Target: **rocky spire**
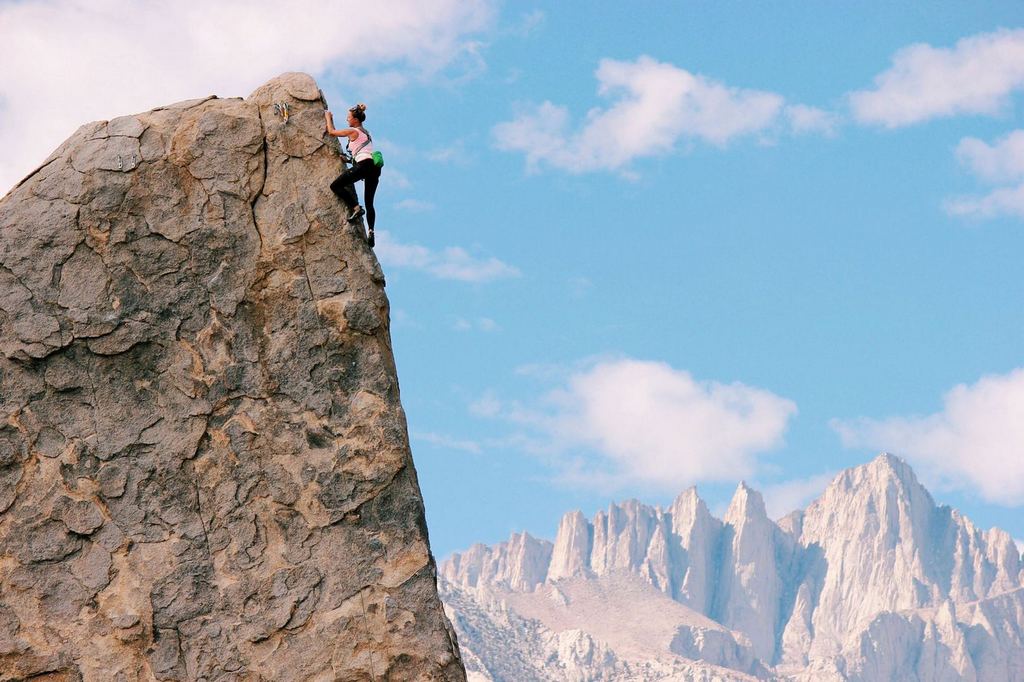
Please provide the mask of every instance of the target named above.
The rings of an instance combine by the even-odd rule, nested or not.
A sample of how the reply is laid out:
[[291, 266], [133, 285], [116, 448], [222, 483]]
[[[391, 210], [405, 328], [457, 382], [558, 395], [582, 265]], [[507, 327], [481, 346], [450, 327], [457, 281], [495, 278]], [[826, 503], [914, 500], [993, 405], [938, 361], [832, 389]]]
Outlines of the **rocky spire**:
[[559, 524], [547, 577], [548, 580], [557, 580], [586, 574], [590, 567], [590, 559], [593, 543], [593, 527], [579, 510], [564, 514]]
[[593, 548], [591, 554], [591, 568], [598, 574], [606, 574], [617, 570], [628, 571], [635, 571], [643, 564], [658, 521], [655, 510], [634, 500], [628, 500], [620, 505], [612, 504], [607, 511], [598, 512], [593, 522], [594, 532]]
[[768, 518], [762, 496], [742, 482], [737, 487], [724, 519], [725, 527], [722, 536], [721, 560], [714, 616], [722, 624], [745, 633], [750, 639], [756, 653], [761, 660], [771, 663], [775, 657], [778, 610], [781, 594], [781, 582], [776, 561], [776, 527]]
[[472, 588], [481, 585], [497, 585], [517, 591], [530, 591], [545, 580], [552, 555], [552, 545], [549, 541], [537, 539], [524, 532], [512, 533], [509, 540], [490, 547], [479, 544], [475, 545], [464, 553], [456, 553], [442, 566], [441, 575], [447, 580], [458, 585]]
[[335, 142], [326, 137], [318, 89], [310, 76], [286, 73], [243, 99], [200, 99], [82, 127], [0, 203], [0, 666], [4, 679], [339, 679], [462, 680], [462, 665], [439, 601], [391, 348], [383, 275], [359, 228], [347, 222], [328, 185], [342, 168]]
[[679, 495], [670, 507], [672, 534], [679, 539], [680, 547], [684, 550], [677, 562], [675, 573], [683, 577], [678, 581], [673, 597], [704, 614], [710, 613], [717, 571], [719, 536], [723, 523], [711, 515], [705, 503], [699, 496], [694, 486]]
[[813, 623], [820, 641], [840, 642], [844, 634], [880, 611], [915, 608], [934, 603], [937, 597], [937, 566], [929, 562], [935, 506], [930, 494], [920, 485], [910, 467], [900, 459], [884, 453], [866, 465], [847, 470], [837, 477], [820, 498], [809, 506], [804, 516], [802, 545], [821, 547], [823, 562], [828, 566]]

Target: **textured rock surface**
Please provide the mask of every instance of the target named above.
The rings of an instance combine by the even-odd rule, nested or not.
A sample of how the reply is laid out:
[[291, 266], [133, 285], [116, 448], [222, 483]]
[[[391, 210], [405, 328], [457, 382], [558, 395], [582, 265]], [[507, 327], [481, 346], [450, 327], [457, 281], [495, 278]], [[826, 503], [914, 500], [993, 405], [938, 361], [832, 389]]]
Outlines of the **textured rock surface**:
[[[687, 674], [756, 676], [817, 682], [823, 680], [1024, 680], [1024, 586], [1020, 553], [1010, 536], [997, 528], [983, 532], [953, 509], [937, 506], [905, 462], [883, 454], [869, 464], [842, 472], [808, 509], [772, 523], [759, 494], [741, 483], [722, 522], [714, 518], [691, 488], [665, 510], [630, 501], [597, 514], [591, 523], [576, 511], [563, 517], [554, 544], [539, 540], [497, 546], [473, 548], [471, 562], [457, 553], [442, 566], [442, 595], [451, 610], [467, 657], [467, 668], [486, 679], [502, 680], [506, 661], [532, 660], [534, 679], [677, 679], [677, 666], [711, 664], [713, 668], [691, 668]], [[575, 628], [591, 639], [607, 660], [567, 658], [543, 642]], [[662, 618], [642, 639], [653, 644], [674, 630], [669, 643], [654, 647], [669, 668], [636, 668], [639, 661], [652, 658], [621, 632], [641, 613], [641, 629]], [[504, 650], [491, 640], [483, 650], [480, 632], [509, 641]], [[647, 587], [621, 587], [626, 576]], [[666, 596], [689, 612], [665, 607]], [[535, 576], [526, 585], [512, 577], [524, 575]], [[546, 573], [537, 568], [549, 557]], [[623, 623], [619, 631], [604, 623]], [[628, 589], [629, 599], [614, 594]]]
[[[245, 100], [207, 98], [82, 127], [0, 204], [0, 680], [132, 682], [136, 680], [463, 680], [459, 651], [440, 605], [389, 338], [388, 309], [380, 267], [355, 226], [347, 224], [328, 184], [342, 168], [335, 143], [326, 137], [316, 83], [304, 74], [286, 74], [261, 87]], [[279, 101], [291, 106], [287, 124], [273, 110]]]

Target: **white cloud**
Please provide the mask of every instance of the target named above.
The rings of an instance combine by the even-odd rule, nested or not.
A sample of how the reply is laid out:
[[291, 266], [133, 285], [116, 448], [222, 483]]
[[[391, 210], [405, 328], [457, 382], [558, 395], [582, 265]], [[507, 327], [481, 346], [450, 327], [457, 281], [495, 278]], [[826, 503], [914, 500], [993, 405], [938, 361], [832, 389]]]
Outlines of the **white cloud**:
[[381, 230], [377, 232], [375, 252], [382, 263], [390, 267], [412, 269], [427, 273], [437, 278], [469, 282], [485, 282], [504, 278], [517, 277], [521, 274], [518, 269], [495, 258], [478, 259], [461, 247], [454, 246], [435, 251], [423, 246], [414, 244], [404, 244], [396, 241], [388, 231]]
[[957, 145], [956, 154], [958, 160], [982, 180], [995, 183], [1016, 182], [1016, 185], [999, 187], [982, 196], [970, 196], [951, 199], [944, 202], [944, 209], [951, 215], [983, 219], [1004, 215], [1024, 217], [1024, 130], [1015, 130], [1001, 138], [991, 145], [976, 138], [965, 138]]
[[926, 480], [945, 489], [975, 490], [987, 500], [1009, 506], [1024, 505], [1024, 369], [1016, 369], [1005, 375], [989, 375], [972, 385], [958, 385], [945, 394], [943, 411], [929, 415], [881, 419], [833, 420], [833, 426], [847, 447], [863, 447], [894, 452], [906, 457]]
[[489, 390], [476, 400], [469, 404], [469, 410], [471, 414], [482, 417], [494, 417], [498, 416], [502, 409], [503, 405], [494, 392]]
[[945, 211], [951, 215], [980, 219], [992, 218], [1004, 215], [1020, 217], [1024, 218], [1024, 184], [1013, 187], [998, 188], [985, 195], [978, 197], [962, 197], [948, 200], [943, 204]]
[[598, 170], [620, 170], [634, 159], [670, 153], [681, 138], [697, 138], [716, 145], [723, 145], [735, 137], [763, 131], [776, 123], [783, 106], [783, 97], [774, 93], [732, 87], [643, 55], [633, 62], [602, 59], [596, 73], [599, 95], [617, 98], [609, 108], [590, 110], [579, 130], [571, 131], [569, 111], [564, 107], [546, 101], [512, 120], [498, 124], [493, 131], [499, 149], [522, 152], [533, 169], [542, 162], [557, 168], [577, 173]]
[[460, 154], [460, 149], [454, 145], [449, 147], [439, 148], [428, 151], [424, 156], [429, 160], [436, 163], [447, 163], [452, 162], [458, 159]]
[[474, 154], [469, 148], [465, 139], [448, 140], [444, 146], [431, 149], [422, 154], [428, 160], [437, 164], [450, 164], [460, 166], [468, 166], [474, 159]]
[[472, 440], [458, 438], [433, 432], [417, 432], [412, 435], [413, 439], [422, 442], [428, 443], [440, 449], [457, 450], [479, 455], [482, 451], [481, 445], [477, 442]]
[[399, 308], [391, 308], [391, 323], [390, 325], [391, 329], [406, 328], [416, 328], [419, 326], [411, 315], [406, 310]]
[[395, 204], [395, 209], [416, 213], [428, 212], [435, 208], [434, 204], [424, 201], [411, 198], [407, 198]]
[[400, 189], [407, 189], [411, 187], [412, 183], [405, 174], [393, 169], [388, 168], [387, 179], [388, 184]]
[[495, 13], [491, 0], [440, 0], [429, 3], [404, 0], [362, 7], [347, 13], [343, 3], [286, 4], [269, 0], [225, 0], [210, 3], [120, 2], [113, 0], [32, 0], [0, 4], [0, 42], [4, 47], [3, 77], [0, 81], [0, 102], [6, 103], [0, 123], [0, 193], [17, 182], [83, 123], [138, 112], [175, 101], [209, 95], [242, 96], [281, 72], [296, 70], [352, 78], [372, 72], [391, 75], [389, 87], [401, 87], [402, 82], [432, 75], [476, 52], [477, 44], [467, 37], [489, 26]]
[[1002, 30], [961, 39], [953, 48], [935, 48], [927, 44], [915, 44], [901, 49], [894, 55], [891, 68], [874, 78], [875, 88], [851, 93], [849, 99], [855, 116], [859, 121], [894, 127], [915, 123], [935, 117], [959, 114], [998, 114], [1009, 105], [1009, 95], [1024, 86], [1024, 30]]
[[522, 38], [527, 37], [534, 33], [544, 25], [546, 21], [546, 14], [541, 10], [535, 9], [531, 11], [524, 13], [519, 20], [517, 25], [514, 25], [510, 30], [512, 34]]
[[454, 321], [453, 327], [456, 331], [465, 332], [475, 330], [483, 332], [492, 332], [497, 331], [501, 328], [493, 319], [485, 317], [477, 318], [474, 322], [460, 317]]
[[838, 117], [833, 113], [818, 108], [805, 105], [798, 104], [785, 106], [785, 114], [794, 133], [799, 134], [819, 133], [830, 136], [834, 135], [839, 122]]
[[835, 471], [811, 476], [807, 478], [790, 480], [764, 486], [762, 491], [769, 517], [777, 520], [795, 510], [805, 509], [808, 503], [817, 498], [827, 487], [836, 476]]
[[966, 137], [957, 145], [956, 154], [960, 162], [969, 167], [974, 174], [991, 182], [1014, 181], [1024, 179], [1024, 130], [1015, 130], [999, 139], [992, 146], [976, 138]]
[[762, 389], [738, 383], [727, 384], [696, 380], [688, 373], [658, 362], [621, 359], [601, 361], [570, 376], [564, 387], [549, 394], [541, 406], [533, 409], [509, 408], [506, 416], [535, 431], [547, 442], [565, 481], [616, 488], [628, 483], [640, 483], [668, 490], [678, 490], [697, 481], [733, 481], [757, 471], [757, 455], [780, 445], [790, 418], [796, 413], [795, 403]]

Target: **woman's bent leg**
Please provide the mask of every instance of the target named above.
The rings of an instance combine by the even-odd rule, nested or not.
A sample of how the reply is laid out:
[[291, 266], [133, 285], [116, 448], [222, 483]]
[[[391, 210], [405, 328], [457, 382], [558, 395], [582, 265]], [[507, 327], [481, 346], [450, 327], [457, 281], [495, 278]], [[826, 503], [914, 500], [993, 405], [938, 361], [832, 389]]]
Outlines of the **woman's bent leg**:
[[354, 182], [362, 178], [358, 165], [345, 169], [331, 184], [330, 188], [346, 205], [350, 209], [358, 204], [358, 198], [354, 186]]

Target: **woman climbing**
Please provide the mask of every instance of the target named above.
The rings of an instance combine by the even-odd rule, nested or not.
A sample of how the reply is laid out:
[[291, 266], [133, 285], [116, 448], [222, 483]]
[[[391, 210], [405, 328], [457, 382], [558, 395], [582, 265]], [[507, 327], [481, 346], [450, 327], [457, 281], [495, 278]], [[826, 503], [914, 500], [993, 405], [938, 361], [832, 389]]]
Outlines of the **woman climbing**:
[[325, 116], [328, 134], [337, 137], [347, 137], [349, 154], [352, 158], [353, 165], [342, 172], [330, 185], [331, 190], [345, 203], [349, 210], [349, 221], [356, 221], [364, 214], [364, 208], [359, 205], [354, 183], [359, 180], [363, 180], [368, 228], [368, 244], [374, 246], [375, 209], [373, 203], [381, 171], [372, 158], [374, 152], [372, 138], [362, 125], [365, 120], [366, 105], [361, 103], [349, 109], [347, 118], [348, 128], [334, 129], [333, 114], [325, 108]]

